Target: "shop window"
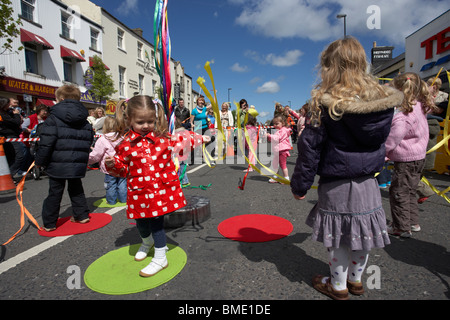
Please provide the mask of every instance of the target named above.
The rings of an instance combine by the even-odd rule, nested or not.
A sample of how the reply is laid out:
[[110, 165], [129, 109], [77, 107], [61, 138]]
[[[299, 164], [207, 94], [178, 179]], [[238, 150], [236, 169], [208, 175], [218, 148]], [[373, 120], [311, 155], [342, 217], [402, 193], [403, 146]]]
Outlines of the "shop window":
[[71, 59], [63, 59], [63, 65], [64, 77], [64, 81], [70, 82], [74, 82], [73, 79], [73, 63]]
[[21, 6], [22, 16], [23, 18], [29, 21], [35, 21], [35, 1], [37, 0], [22, 0], [21, 2]]
[[39, 74], [38, 61], [38, 50], [36, 46], [31, 44], [26, 44], [25, 47], [25, 54], [26, 68], [26, 72], [32, 73], [35, 74]]

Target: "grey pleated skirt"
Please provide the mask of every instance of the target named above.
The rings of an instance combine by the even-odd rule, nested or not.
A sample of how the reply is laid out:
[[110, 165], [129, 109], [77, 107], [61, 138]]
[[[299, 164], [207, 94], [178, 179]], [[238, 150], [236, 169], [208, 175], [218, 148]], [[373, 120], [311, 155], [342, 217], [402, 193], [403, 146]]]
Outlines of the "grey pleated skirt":
[[369, 251], [373, 248], [382, 248], [391, 243], [387, 232], [386, 219], [384, 210], [382, 206], [380, 191], [377, 180], [373, 177], [368, 176], [354, 179], [346, 179], [323, 183], [319, 183], [318, 194], [318, 202], [311, 211], [305, 223], [313, 229], [313, 240], [321, 242], [327, 247], [339, 248], [341, 246], [345, 246], [353, 250], [364, 250]]

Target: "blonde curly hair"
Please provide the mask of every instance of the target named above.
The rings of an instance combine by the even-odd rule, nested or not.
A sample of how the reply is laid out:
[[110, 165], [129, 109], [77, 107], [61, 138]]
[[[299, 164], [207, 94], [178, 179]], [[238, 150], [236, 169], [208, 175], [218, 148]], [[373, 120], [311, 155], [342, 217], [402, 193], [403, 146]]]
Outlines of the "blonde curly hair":
[[388, 96], [383, 86], [378, 83], [377, 79], [368, 73], [368, 65], [364, 49], [358, 40], [352, 37], [348, 37], [332, 42], [321, 54], [319, 67], [321, 82], [314, 88], [310, 102], [310, 108], [313, 123], [320, 126], [321, 112], [321, 100], [324, 94], [329, 94], [332, 98], [332, 104], [327, 106], [330, 117], [337, 121], [341, 119], [344, 112], [342, 106], [348, 105], [356, 101], [370, 101], [379, 98]]

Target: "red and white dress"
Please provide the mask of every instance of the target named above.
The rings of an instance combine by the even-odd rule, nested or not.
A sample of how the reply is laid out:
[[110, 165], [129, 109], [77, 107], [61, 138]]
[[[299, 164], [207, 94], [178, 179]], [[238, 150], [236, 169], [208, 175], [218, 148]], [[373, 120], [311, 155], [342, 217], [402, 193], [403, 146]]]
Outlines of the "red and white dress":
[[162, 216], [178, 210], [187, 204], [185, 197], [182, 190], [175, 166], [172, 160], [173, 153], [179, 152], [189, 142], [192, 147], [203, 144], [202, 136], [193, 133], [189, 136], [191, 141], [186, 141], [186, 135], [180, 136], [176, 135], [169, 137], [158, 137], [152, 132], [144, 137], [131, 130], [124, 139], [122, 143], [116, 147], [115, 164], [114, 168], [108, 168], [108, 172], [114, 176], [126, 177], [128, 190], [127, 199], [127, 215], [128, 219], [152, 218]]

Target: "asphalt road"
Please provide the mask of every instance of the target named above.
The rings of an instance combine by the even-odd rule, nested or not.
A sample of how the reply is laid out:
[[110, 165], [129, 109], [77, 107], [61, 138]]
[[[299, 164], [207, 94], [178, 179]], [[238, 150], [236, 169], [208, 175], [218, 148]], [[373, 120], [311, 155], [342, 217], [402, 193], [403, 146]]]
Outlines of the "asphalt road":
[[[268, 178], [255, 173], [250, 173], [244, 191], [238, 188], [239, 178], [244, 178], [245, 164], [220, 164], [213, 169], [203, 165], [189, 166], [189, 177], [193, 186], [213, 184], [207, 190], [195, 189], [185, 189], [186, 195], [200, 195], [211, 200], [211, 217], [197, 225], [189, 224], [180, 228], [166, 230], [169, 243], [178, 245], [186, 252], [188, 261], [183, 270], [172, 280], [154, 289], [135, 294], [116, 296], [101, 294], [90, 290], [81, 279], [81, 287], [69, 288], [67, 284], [71, 275], [70, 268], [75, 265], [82, 275], [94, 261], [113, 250], [139, 242], [138, 230], [126, 218], [124, 209], [100, 209], [93, 206], [95, 201], [104, 197], [103, 174], [98, 171], [89, 171], [84, 181], [85, 192], [90, 206], [94, 212], [107, 212], [113, 215], [113, 221], [104, 228], [90, 233], [64, 238], [46, 238], [39, 236], [35, 227], [26, 221], [24, 229], [15, 240], [0, 249], [0, 300], [175, 300], [179, 303], [185, 300], [207, 301], [230, 301], [329, 300], [311, 287], [311, 279], [317, 273], [328, 274], [327, 252], [320, 243], [311, 241], [311, 229], [305, 225], [306, 216], [317, 200], [317, 192], [311, 189], [304, 201], [297, 201], [293, 198], [289, 187], [281, 184], [268, 184]], [[351, 300], [448, 300], [450, 296], [450, 255], [449, 251], [450, 205], [445, 199], [436, 195], [420, 206], [422, 232], [414, 234], [413, 238], [401, 240], [391, 236], [392, 244], [383, 249], [372, 250], [363, 282], [368, 289], [362, 297], [352, 296]], [[218, 232], [217, 227], [224, 219], [243, 214], [268, 214], [285, 218], [293, 224], [294, 230], [289, 236], [280, 240], [264, 243], [245, 243], [228, 240]], [[14, 193], [0, 195], [0, 243], [4, 243], [18, 230], [20, 223], [20, 209]], [[41, 225], [42, 203], [48, 192], [48, 179], [44, 177], [38, 181], [27, 179], [23, 195], [25, 206]], [[433, 185], [442, 190], [450, 186], [450, 176], [428, 173], [427, 177]], [[62, 201], [61, 216], [70, 216], [70, 201], [66, 193]], [[389, 220], [390, 212], [387, 190], [382, 190], [383, 204]], [[288, 161], [288, 169], [292, 172], [296, 157], [295, 151]]]

